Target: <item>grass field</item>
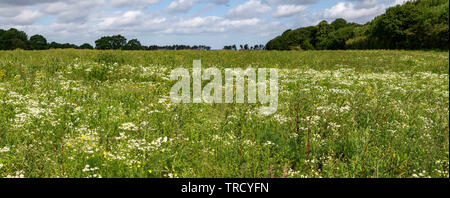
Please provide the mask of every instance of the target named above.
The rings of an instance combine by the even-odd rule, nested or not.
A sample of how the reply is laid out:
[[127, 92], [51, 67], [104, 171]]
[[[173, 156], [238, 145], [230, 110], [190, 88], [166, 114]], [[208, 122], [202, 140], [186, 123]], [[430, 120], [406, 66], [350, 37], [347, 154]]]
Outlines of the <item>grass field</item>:
[[[307, 51], [303, 52], [249, 51], [240, 52], [230, 51], [97, 51], [69, 50], [17, 51], [0, 51], [0, 177], [221, 177], [301, 177], [370, 177], [449, 177], [449, 52], [399, 51]], [[170, 89], [175, 82], [168, 79], [171, 70], [178, 67], [191, 68], [193, 59], [202, 59], [202, 67], [279, 68], [279, 104], [277, 113], [269, 116], [258, 115], [257, 104], [173, 104], [169, 98]]]

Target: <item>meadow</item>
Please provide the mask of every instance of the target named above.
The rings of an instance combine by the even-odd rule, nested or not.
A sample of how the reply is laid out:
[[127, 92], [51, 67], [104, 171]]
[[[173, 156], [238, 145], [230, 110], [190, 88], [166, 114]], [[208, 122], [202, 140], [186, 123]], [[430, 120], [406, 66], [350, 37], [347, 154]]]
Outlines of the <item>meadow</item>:
[[[195, 178], [199, 177], [216, 178], [336, 178], [399, 178], [422, 177], [449, 178], [449, 53], [430, 51], [392, 51], [386, 50], [358, 51], [132, 51], [63, 50], [31, 51], [0, 51], [0, 177], [122, 178]], [[192, 68], [192, 60], [202, 60], [203, 67], [279, 68], [279, 101], [277, 113], [267, 116], [258, 114], [258, 104], [176, 104], [170, 101], [169, 92], [174, 82], [169, 79], [170, 70], [178, 67]]]

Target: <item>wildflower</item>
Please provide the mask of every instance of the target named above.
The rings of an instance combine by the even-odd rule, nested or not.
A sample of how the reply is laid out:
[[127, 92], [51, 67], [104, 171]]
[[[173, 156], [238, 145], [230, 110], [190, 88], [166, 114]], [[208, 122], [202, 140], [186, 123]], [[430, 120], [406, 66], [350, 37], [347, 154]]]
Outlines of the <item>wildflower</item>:
[[137, 131], [138, 129], [138, 128], [134, 123], [128, 122], [129, 123], [124, 123], [118, 128], [120, 129], [128, 131]]

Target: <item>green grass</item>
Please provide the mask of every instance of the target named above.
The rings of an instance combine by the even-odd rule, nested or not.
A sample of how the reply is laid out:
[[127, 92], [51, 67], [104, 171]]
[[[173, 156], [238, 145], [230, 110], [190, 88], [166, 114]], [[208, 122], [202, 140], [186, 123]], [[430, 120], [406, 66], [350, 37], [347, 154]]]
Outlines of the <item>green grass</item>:
[[[415, 51], [309, 51], [301, 52], [249, 51], [245, 52], [223, 51], [154, 51], [150, 52], [69, 50], [29, 51], [0, 51], [0, 177], [234, 177], [444, 177], [449, 178], [449, 52]], [[278, 112], [270, 116], [259, 116], [256, 104], [173, 104], [168, 97], [173, 81], [168, 80], [171, 69], [179, 67], [191, 68], [194, 59], [202, 59], [202, 68], [215, 67], [221, 68], [238, 67], [278, 67], [280, 88]]]

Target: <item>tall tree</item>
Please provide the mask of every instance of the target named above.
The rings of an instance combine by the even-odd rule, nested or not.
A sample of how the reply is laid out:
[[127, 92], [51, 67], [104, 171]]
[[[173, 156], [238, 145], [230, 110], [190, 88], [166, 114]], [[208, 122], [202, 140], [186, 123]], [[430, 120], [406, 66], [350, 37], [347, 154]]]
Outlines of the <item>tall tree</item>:
[[327, 21], [322, 21], [317, 25], [316, 40], [316, 44], [315, 48], [320, 50], [327, 49], [327, 48], [329, 44], [329, 37], [328, 39], [329, 34], [331, 31], [330, 26]]
[[125, 46], [126, 42], [127, 39], [124, 37], [120, 35], [115, 35], [113, 36], [105, 36], [95, 41], [96, 47], [96, 49], [106, 50], [111, 49], [121, 49]]
[[335, 30], [337, 30], [346, 26], [347, 26], [347, 21], [345, 19], [339, 18], [335, 20], [329, 25]]
[[27, 49], [28, 48], [27, 41], [28, 43], [28, 38], [26, 33], [13, 28], [10, 29], [6, 31], [3, 31], [0, 38], [0, 45], [1, 49], [7, 50], [11, 50], [19, 48], [23, 49]]
[[129, 40], [127, 44], [122, 48], [125, 50], [144, 50], [144, 48], [141, 44], [137, 39], [132, 39], [130, 40]]
[[124, 45], [125, 47], [125, 45], [127, 41], [127, 39], [121, 35], [115, 35], [111, 37], [111, 41], [112, 49], [121, 49]]
[[30, 45], [30, 49], [35, 50], [41, 50], [48, 49], [48, 47], [47, 40], [41, 35], [37, 34], [30, 37], [29, 41]]

